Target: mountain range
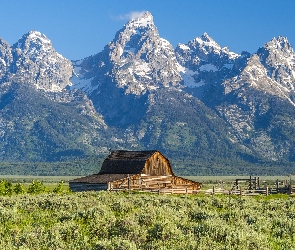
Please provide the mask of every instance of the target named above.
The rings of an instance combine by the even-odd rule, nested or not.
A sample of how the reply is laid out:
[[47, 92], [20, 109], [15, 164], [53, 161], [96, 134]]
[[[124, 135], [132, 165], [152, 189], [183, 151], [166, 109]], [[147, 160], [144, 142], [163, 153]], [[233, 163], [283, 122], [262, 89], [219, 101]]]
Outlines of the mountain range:
[[[37, 31], [30, 31], [11, 46], [0, 37], [0, 162], [46, 162], [67, 161], [92, 156], [105, 157], [111, 149], [147, 150], [158, 149], [171, 160], [176, 173], [184, 175], [215, 174], [288, 174], [295, 170], [295, 53], [287, 38], [283, 37], [274, 38], [252, 54], [244, 51], [239, 54], [232, 52], [226, 47], [222, 47], [206, 33], [174, 48], [167, 40], [161, 38], [151, 13], [145, 12], [141, 17], [129, 21], [115, 35], [114, 39], [106, 45], [102, 51], [83, 59], [70, 61], [55, 51], [51, 42], [45, 35]], [[81, 174], [78, 169], [72, 174]]]

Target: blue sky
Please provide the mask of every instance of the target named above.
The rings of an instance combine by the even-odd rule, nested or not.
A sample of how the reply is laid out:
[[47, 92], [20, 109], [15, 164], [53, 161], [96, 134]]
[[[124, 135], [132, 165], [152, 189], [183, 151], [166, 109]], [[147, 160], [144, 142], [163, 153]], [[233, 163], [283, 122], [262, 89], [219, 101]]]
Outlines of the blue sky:
[[0, 20], [0, 37], [12, 45], [24, 34], [32, 30], [37, 30], [44, 34], [51, 40], [56, 51], [70, 59], [80, 59], [100, 52], [106, 44], [114, 38], [116, 32], [128, 21], [126, 17], [130, 12], [143, 11], [150, 11], [154, 17], [154, 21], [159, 31], [160, 36], [171, 42], [174, 47], [179, 43], [186, 43], [190, 40], [206, 32], [218, 43], [222, 46], [228, 46], [231, 51], [239, 53], [244, 50], [253, 53], [274, 37], [280, 36], [286, 36], [293, 47], [295, 47], [295, 1], [291, 0], [202, 0], [147, 0], [143, 1], [139, 0], [50, 0], [0, 0], [1, 11]]

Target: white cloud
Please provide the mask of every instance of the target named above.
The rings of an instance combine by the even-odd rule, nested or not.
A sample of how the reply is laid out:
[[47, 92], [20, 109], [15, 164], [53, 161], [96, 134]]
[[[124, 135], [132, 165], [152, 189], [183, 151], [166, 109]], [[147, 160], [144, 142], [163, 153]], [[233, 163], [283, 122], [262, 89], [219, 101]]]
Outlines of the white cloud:
[[134, 19], [140, 18], [146, 11], [133, 11], [126, 14], [123, 14], [115, 17], [115, 19], [120, 20], [129, 20], [127, 21]]

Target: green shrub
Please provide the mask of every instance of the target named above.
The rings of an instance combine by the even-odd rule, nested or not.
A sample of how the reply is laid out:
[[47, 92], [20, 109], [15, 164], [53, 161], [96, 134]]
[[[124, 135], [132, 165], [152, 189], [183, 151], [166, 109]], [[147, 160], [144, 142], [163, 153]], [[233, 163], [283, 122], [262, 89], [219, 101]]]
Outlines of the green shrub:
[[22, 185], [19, 183], [15, 184], [15, 185], [13, 189], [14, 193], [17, 194], [24, 194], [25, 193], [25, 189], [24, 189], [23, 185]]
[[0, 195], [11, 195], [13, 190], [12, 187], [12, 183], [7, 181], [8, 180], [1, 180], [0, 183]]
[[57, 194], [61, 194], [63, 191], [63, 186], [64, 182], [62, 181], [59, 183], [58, 184], [53, 190], [53, 192]]
[[28, 193], [32, 194], [36, 194], [43, 193], [46, 191], [46, 188], [43, 183], [37, 180], [38, 181], [33, 180], [31, 184], [30, 184], [28, 189]]
[[[268, 249], [294, 249], [295, 235], [295, 225], [294, 221], [295, 201], [294, 197], [279, 197], [272, 199], [265, 199], [265, 196], [254, 197], [214, 196], [197, 195], [187, 196], [145, 194], [141, 193], [131, 194], [101, 191], [103, 192], [96, 192], [64, 193], [60, 195], [50, 192], [41, 194], [37, 196], [29, 193], [21, 195], [0, 196], [0, 249], [174, 249], [224, 249]], [[34, 182], [34, 186], [42, 186], [40, 182]]]

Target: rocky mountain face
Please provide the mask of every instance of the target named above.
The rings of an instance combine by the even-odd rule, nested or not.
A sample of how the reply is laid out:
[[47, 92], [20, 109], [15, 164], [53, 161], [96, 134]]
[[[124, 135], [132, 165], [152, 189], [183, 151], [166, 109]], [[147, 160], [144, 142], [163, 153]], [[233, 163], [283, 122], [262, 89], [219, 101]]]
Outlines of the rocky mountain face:
[[160, 37], [157, 29], [153, 22], [153, 16], [147, 11], [142, 17], [128, 22], [122, 29], [117, 32], [113, 41], [106, 45], [103, 51], [98, 54], [74, 63], [78, 77], [71, 80], [76, 84], [74, 86], [85, 90], [90, 95], [95, 90], [105, 83], [106, 76], [114, 82], [116, 87], [124, 89], [124, 94], [133, 94], [138, 96], [144, 94], [148, 91], [164, 87], [176, 87], [180, 86], [181, 76], [178, 69], [179, 67], [172, 45], [166, 40]]
[[108, 146], [117, 146], [120, 142], [112, 143], [110, 137], [116, 135], [116, 131], [106, 125], [100, 113], [95, 110], [92, 102], [83, 91], [77, 89], [71, 90], [67, 89], [71, 85], [70, 78], [73, 72], [72, 62], [54, 51], [50, 40], [44, 35], [37, 31], [33, 31], [26, 34], [15, 44], [11, 47], [7, 42], [1, 40], [0, 54], [1, 58], [0, 85], [0, 142], [1, 148], [0, 161], [48, 161], [66, 159], [87, 154], [96, 154], [108, 152], [108, 149], [103, 141], [109, 141]]
[[293, 99], [294, 93], [294, 77], [293, 79], [294, 52], [286, 38], [281, 37], [274, 39], [267, 43], [254, 54], [249, 58], [246, 65], [237, 76], [226, 80], [221, 84], [224, 90], [223, 100], [220, 105], [215, 107], [220, 115], [224, 117], [235, 130], [238, 140], [249, 150], [254, 154], [265, 160], [274, 161], [286, 160], [289, 161], [293, 158], [294, 136], [291, 131], [294, 131], [294, 113], [293, 115], [294, 105]]
[[229, 51], [228, 47], [222, 48], [205, 32], [201, 37], [198, 37], [190, 41], [186, 44], [179, 44], [175, 49], [177, 58], [181, 65], [181, 66], [185, 67], [181, 70], [185, 86], [192, 88], [196, 87], [200, 87], [207, 84], [217, 83], [225, 78], [229, 77], [235, 73], [236, 67], [235, 63], [237, 58], [239, 58], [239, 55]]
[[95, 55], [74, 63], [76, 75], [71, 79], [73, 83], [73, 88], [78, 88], [84, 90], [93, 102], [95, 106], [104, 116], [109, 125], [127, 128], [130, 124], [138, 123], [147, 110], [147, 104], [149, 92], [162, 88], [181, 88], [181, 75], [179, 71], [180, 66], [176, 59], [173, 47], [169, 42], [159, 36], [158, 31], [153, 22], [153, 18], [151, 14], [147, 12], [141, 18], [129, 21], [122, 29], [117, 32], [113, 41], [106, 45], [103, 51]]
[[281, 90], [283, 92], [293, 100], [294, 98], [295, 69], [295, 54], [293, 49], [291, 45], [285, 37], [278, 37], [277, 39], [273, 38], [270, 42], [266, 43], [264, 47], [259, 49], [257, 53], [259, 55], [261, 62], [267, 71], [267, 75], [272, 79], [278, 83]]
[[227, 47], [223, 48], [219, 45], [205, 32], [201, 37], [198, 37], [190, 41], [186, 44], [180, 44], [175, 48], [176, 57], [183, 68], [180, 71], [182, 76], [183, 84], [188, 92], [199, 98], [208, 105], [216, 105], [214, 101], [218, 101], [221, 91], [220, 86], [223, 81], [236, 75], [245, 67], [248, 58], [250, 54], [246, 52], [242, 52], [242, 56], [229, 51]]
[[25, 34], [13, 47], [0, 38], [0, 133], [2, 149], [0, 159], [10, 161], [30, 161], [57, 160], [63, 157], [106, 154], [109, 148], [138, 150], [147, 149], [159, 149], [170, 158], [178, 174], [215, 174], [284, 173], [293, 169], [295, 158], [294, 150], [295, 136], [294, 90], [295, 78], [295, 60], [293, 48], [285, 37], [274, 38], [253, 54], [246, 52], [239, 54], [233, 53], [226, 47], [222, 48], [207, 33], [175, 48], [166, 40], [161, 38], [150, 13], [146, 12], [141, 17], [128, 21], [123, 28], [116, 33], [114, 39], [99, 53], [77, 61], [70, 61], [54, 51], [51, 41], [44, 35], [36, 31]]
[[69, 80], [72, 74], [73, 67], [70, 61], [54, 51], [50, 40], [44, 35], [36, 31], [31, 31], [23, 36], [18, 42], [11, 47], [4, 41], [1, 41], [1, 54], [3, 70], [1, 66], [1, 82], [9, 81], [14, 80], [12, 81], [24, 82], [33, 85], [38, 89], [42, 89], [49, 92], [55, 92], [63, 90], [66, 86], [71, 85]]

